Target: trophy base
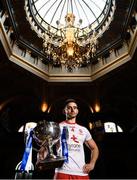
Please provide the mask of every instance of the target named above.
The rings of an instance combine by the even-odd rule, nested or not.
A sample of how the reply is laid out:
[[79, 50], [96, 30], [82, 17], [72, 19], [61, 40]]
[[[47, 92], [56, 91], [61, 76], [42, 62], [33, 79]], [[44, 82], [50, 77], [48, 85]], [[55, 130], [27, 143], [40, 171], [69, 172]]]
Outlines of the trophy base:
[[53, 169], [59, 167], [61, 167], [63, 165], [65, 158], [63, 157], [57, 157], [55, 158], [47, 158], [44, 160], [39, 161], [36, 165], [36, 169], [40, 171], [43, 171], [49, 169]]

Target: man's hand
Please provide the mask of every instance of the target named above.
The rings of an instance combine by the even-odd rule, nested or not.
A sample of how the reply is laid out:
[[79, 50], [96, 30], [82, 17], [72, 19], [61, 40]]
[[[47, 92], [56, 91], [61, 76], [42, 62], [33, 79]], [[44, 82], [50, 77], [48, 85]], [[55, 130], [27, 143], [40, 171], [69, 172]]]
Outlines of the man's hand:
[[94, 169], [95, 163], [91, 162], [92, 163], [85, 164], [83, 167], [83, 172], [85, 173], [89, 173], [90, 171]]
[[37, 157], [37, 161], [43, 160], [47, 157], [48, 153], [48, 151], [46, 147], [42, 146], [38, 152]]

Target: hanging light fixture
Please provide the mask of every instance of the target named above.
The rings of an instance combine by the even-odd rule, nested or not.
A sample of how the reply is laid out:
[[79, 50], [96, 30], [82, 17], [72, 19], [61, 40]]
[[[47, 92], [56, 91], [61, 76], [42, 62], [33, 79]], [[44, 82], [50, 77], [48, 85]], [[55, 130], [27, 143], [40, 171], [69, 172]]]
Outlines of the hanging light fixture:
[[67, 0], [25, 0], [25, 7], [27, 18], [31, 25], [32, 29], [36, 31], [39, 37], [43, 38], [43, 49], [50, 63], [51, 63], [55, 66], [64, 66], [70, 71], [77, 67], [82, 67], [91, 63], [92, 59], [95, 57], [97, 50], [98, 42], [98, 38], [108, 29], [109, 25], [112, 20], [115, 9], [115, 0], [81, 0], [77, 1]]
[[69, 13], [65, 16], [65, 20], [66, 24], [65, 25], [61, 25], [59, 21], [56, 22], [58, 26], [57, 31], [53, 33], [51, 28], [49, 24], [48, 31], [45, 31], [43, 38], [43, 45], [45, 53], [48, 54], [49, 58], [53, 59], [54, 63], [61, 64], [65, 65], [66, 68], [71, 71], [73, 68], [82, 66], [83, 62], [87, 64], [91, 61], [88, 60], [95, 55], [97, 47], [97, 38], [95, 30], [92, 30], [90, 34], [85, 31], [85, 29], [81, 29], [80, 26], [82, 23], [82, 19], [79, 20], [79, 24], [78, 27], [74, 26], [75, 19], [75, 15], [73, 13]]

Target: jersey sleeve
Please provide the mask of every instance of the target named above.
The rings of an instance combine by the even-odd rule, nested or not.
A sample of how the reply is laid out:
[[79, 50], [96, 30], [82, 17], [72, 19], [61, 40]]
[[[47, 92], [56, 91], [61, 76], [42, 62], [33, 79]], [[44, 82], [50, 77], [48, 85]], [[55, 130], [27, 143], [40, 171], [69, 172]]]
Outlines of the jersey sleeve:
[[91, 138], [92, 140], [92, 135], [91, 134], [87, 128], [85, 128], [86, 135], [85, 140], [86, 141], [90, 140]]

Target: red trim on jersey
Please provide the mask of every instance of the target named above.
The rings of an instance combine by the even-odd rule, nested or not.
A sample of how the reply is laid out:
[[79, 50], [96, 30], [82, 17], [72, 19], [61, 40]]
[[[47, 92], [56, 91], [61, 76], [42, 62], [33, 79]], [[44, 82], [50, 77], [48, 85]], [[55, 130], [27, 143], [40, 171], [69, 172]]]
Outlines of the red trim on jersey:
[[76, 124], [76, 122], [72, 123], [67, 121], [68, 120], [63, 121], [68, 124]]
[[63, 121], [59, 123], [62, 124], [64, 123], [69, 124], [75, 124], [73, 125], [78, 124], [76, 122], [74, 123], [69, 122], [66, 120]]

